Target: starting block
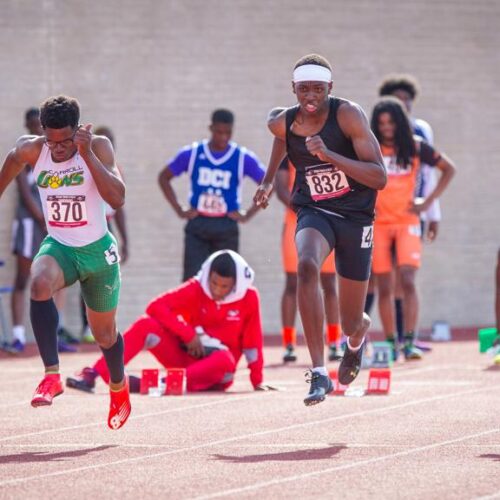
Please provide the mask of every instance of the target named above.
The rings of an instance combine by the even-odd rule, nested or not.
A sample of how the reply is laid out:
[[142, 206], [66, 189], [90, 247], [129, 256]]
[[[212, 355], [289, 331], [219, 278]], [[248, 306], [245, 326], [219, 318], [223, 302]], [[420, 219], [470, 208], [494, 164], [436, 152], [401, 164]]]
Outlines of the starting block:
[[339, 396], [352, 396], [373, 395], [389, 395], [391, 379], [391, 372], [390, 368], [373, 368], [369, 370], [367, 389], [366, 391], [358, 387], [354, 387], [350, 388], [349, 385], [344, 385], [339, 383], [337, 370], [330, 370], [329, 375], [334, 388], [330, 395]]
[[500, 333], [499, 335], [496, 328], [484, 328], [478, 330], [479, 350], [480, 353], [483, 353], [487, 351], [492, 347], [497, 337], [500, 338]]
[[186, 372], [185, 368], [168, 368], [167, 371], [166, 382], [165, 395], [181, 395], [185, 394], [186, 390]]
[[182, 395], [186, 393], [186, 370], [183, 368], [168, 368], [166, 371], [166, 377], [160, 380], [160, 370], [156, 369], [143, 369], [142, 372], [140, 387], [140, 393], [158, 397], [164, 395]]
[[388, 368], [382, 368], [378, 369], [370, 369], [369, 374], [368, 381], [368, 385], [367, 389], [366, 394], [388, 394], [390, 389], [391, 375], [391, 370]]
[[372, 354], [370, 366], [374, 368], [388, 368], [392, 366], [393, 362], [393, 351], [392, 346], [389, 342], [383, 341], [378, 342], [372, 342]]
[[140, 384], [140, 394], [147, 395], [150, 388], [157, 388], [159, 384], [159, 369], [143, 369]]
[[338, 374], [337, 370], [330, 370], [329, 372], [329, 376], [332, 381], [334, 389], [333, 390], [331, 394], [334, 395], [344, 395], [349, 386], [341, 384], [338, 380]]

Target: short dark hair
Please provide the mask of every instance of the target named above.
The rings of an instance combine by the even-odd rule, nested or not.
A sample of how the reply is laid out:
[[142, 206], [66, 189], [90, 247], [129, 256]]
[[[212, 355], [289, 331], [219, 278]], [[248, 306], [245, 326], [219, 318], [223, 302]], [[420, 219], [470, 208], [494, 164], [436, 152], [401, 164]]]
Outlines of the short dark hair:
[[212, 113], [211, 118], [211, 123], [213, 124], [218, 123], [222, 123], [232, 125], [234, 122], [234, 114], [230, 111], [226, 109], [220, 108], [221, 109], [217, 109]]
[[416, 98], [419, 92], [419, 86], [418, 82], [414, 76], [407, 74], [393, 74], [387, 76], [382, 82], [379, 88], [379, 96], [383, 96], [392, 95], [395, 91], [402, 90], [409, 93], [413, 101]]
[[379, 116], [383, 113], [389, 113], [396, 126], [394, 141], [395, 145], [397, 161], [399, 165], [405, 168], [409, 165], [416, 151], [414, 138], [409, 118], [407, 113], [401, 101], [395, 97], [389, 96], [385, 96], [378, 101], [373, 110], [371, 120], [371, 127], [372, 131], [380, 143], [382, 139], [378, 126]]
[[310, 64], [317, 65], [328, 68], [332, 72], [332, 68], [328, 60], [322, 56], [317, 54], [310, 54], [300, 58], [295, 64], [294, 69], [295, 69], [301, 66]]
[[39, 117], [40, 113], [40, 109], [36, 107], [29, 107], [25, 112], [25, 120], [26, 122], [32, 118], [35, 117]]
[[228, 277], [236, 279], [236, 265], [234, 260], [229, 252], [223, 252], [214, 259], [211, 264], [210, 269], [210, 273], [213, 272], [217, 273], [220, 277]]
[[60, 129], [69, 126], [74, 129], [78, 124], [80, 116], [80, 107], [78, 102], [76, 99], [63, 95], [58, 95], [60, 96], [50, 97], [41, 104], [40, 111], [40, 116], [41, 124], [44, 129], [47, 128]]

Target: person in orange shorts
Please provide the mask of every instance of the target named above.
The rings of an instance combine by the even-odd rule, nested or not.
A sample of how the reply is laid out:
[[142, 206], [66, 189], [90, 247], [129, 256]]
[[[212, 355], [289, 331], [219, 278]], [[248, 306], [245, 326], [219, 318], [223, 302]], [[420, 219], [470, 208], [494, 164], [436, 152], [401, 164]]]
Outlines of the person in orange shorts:
[[[296, 215], [290, 207], [290, 200], [295, 178], [295, 169], [286, 156], [281, 163], [275, 179], [275, 186], [277, 197], [286, 206], [282, 237], [282, 258], [286, 279], [281, 301], [282, 337], [285, 352], [283, 356], [283, 362], [294, 362], [297, 358], [295, 351], [296, 341], [296, 331], [295, 324], [297, 309], [297, 273], [298, 259], [295, 244], [295, 235], [297, 223]], [[340, 342], [341, 336], [341, 328], [339, 322], [338, 300], [336, 291], [334, 254], [332, 251], [323, 264], [320, 276], [323, 292], [325, 313], [327, 322], [325, 335], [325, 339], [329, 350], [329, 361], [341, 360]]]
[[[398, 348], [395, 336], [393, 265], [392, 249], [395, 248], [395, 263], [400, 273], [404, 299], [404, 342], [403, 351], [406, 359], [421, 359], [421, 353], [414, 345], [414, 333], [417, 326], [419, 304], [415, 283], [415, 276], [421, 262], [421, 230], [419, 214], [424, 211], [443, 193], [455, 172], [455, 168], [451, 160], [418, 137], [413, 135], [409, 119], [401, 101], [393, 97], [384, 97], [376, 105], [372, 113], [371, 124], [372, 130], [379, 142], [388, 176], [387, 186], [379, 194], [375, 206], [374, 245], [372, 269], [377, 279], [379, 295], [379, 312], [386, 339], [394, 345], [394, 357], [397, 357]], [[414, 198], [420, 174], [420, 168], [423, 163], [437, 168], [441, 171], [441, 175], [433, 191], [425, 198]]]

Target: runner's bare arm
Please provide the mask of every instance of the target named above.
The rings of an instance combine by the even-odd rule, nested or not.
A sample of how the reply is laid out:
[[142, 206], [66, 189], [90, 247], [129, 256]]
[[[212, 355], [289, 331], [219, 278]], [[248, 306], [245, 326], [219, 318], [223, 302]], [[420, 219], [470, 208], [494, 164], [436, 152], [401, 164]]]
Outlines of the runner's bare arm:
[[120, 173], [116, 164], [113, 147], [109, 139], [103, 136], [93, 136], [90, 130], [92, 126], [88, 125], [77, 130], [74, 141], [78, 148], [79, 153], [88, 166], [98, 190], [103, 199], [114, 209], [123, 206], [125, 199], [125, 186]]
[[10, 183], [22, 170], [26, 164], [35, 165], [41, 150], [44, 140], [43, 138], [35, 136], [30, 136], [26, 135], [19, 138], [15, 146], [8, 154], [4, 162], [0, 171], [0, 198], [4, 191]]
[[[281, 162], [286, 154], [286, 129], [285, 108], [275, 108], [270, 113], [268, 119], [268, 127], [275, 137], [274, 138], [269, 164], [262, 182], [257, 189], [254, 199], [255, 204], [265, 209], [268, 205], [270, 196], [273, 188], [274, 178]], [[273, 111], [277, 111], [277, 116], [273, 116]]]
[[269, 164], [267, 171], [253, 198], [255, 204], [265, 209], [268, 205], [270, 196], [272, 192], [274, 184], [274, 178], [277, 170], [286, 153], [286, 145], [285, 141], [275, 136], [273, 143]]
[[[279, 133], [281, 138], [285, 138], [284, 131], [285, 133], [286, 119], [285, 121], [286, 108], [279, 107], [271, 109], [271, 110], [267, 116], [267, 125], [273, 134]], [[278, 129], [274, 128], [278, 126]]]
[[179, 202], [175, 191], [172, 185], [171, 180], [174, 176], [172, 170], [167, 166], [160, 173], [158, 178], [158, 182], [163, 193], [165, 197], [176, 213], [180, 218], [185, 219], [191, 219], [197, 216], [198, 212], [194, 209], [190, 207], [188, 208], [183, 207]]
[[315, 155], [321, 160], [332, 164], [347, 175], [360, 183], [377, 190], [383, 189], [387, 181], [386, 171], [378, 142], [370, 129], [366, 116], [360, 107], [353, 103], [347, 103], [340, 106], [337, 117], [340, 127], [345, 135], [352, 140], [354, 149], [359, 160], [352, 160], [327, 149], [320, 136], [314, 136], [306, 140], [306, 144], [310, 153]]
[[43, 212], [42, 210], [36, 201], [32, 193], [27, 174], [27, 168], [25, 167], [18, 174], [16, 179], [20, 196], [22, 199], [25, 206], [33, 218], [41, 224], [43, 225], [45, 224]]
[[455, 174], [456, 168], [450, 158], [441, 153], [441, 157], [435, 167], [441, 171], [441, 174], [437, 183], [434, 189], [422, 203], [415, 203], [413, 209], [414, 212], [419, 213], [427, 210], [436, 199], [438, 199], [447, 187], [452, 178]]
[[289, 184], [290, 173], [288, 169], [279, 169], [276, 175], [275, 180], [275, 186], [276, 194], [279, 200], [288, 208], [290, 204], [291, 193], [290, 195]]

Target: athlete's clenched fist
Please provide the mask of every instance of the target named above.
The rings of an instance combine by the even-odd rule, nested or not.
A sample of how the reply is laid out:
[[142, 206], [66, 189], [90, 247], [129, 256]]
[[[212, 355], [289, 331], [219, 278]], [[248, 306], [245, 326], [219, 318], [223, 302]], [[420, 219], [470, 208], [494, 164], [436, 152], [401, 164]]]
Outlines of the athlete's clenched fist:
[[273, 183], [261, 183], [258, 187], [254, 196], [253, 200], [256, 205], [262, 208], [266, 208], [269, 203], [269, 198], [272, 192], [273, 188]]
[[79, 154], [83, 154], [90, 151], [91, 149], [92, 134], [91, 130], [92, 128], [92, 124], [88, 124], [84, 126], [79, 126], [76, 132], [73, 140], [78, 149]]

